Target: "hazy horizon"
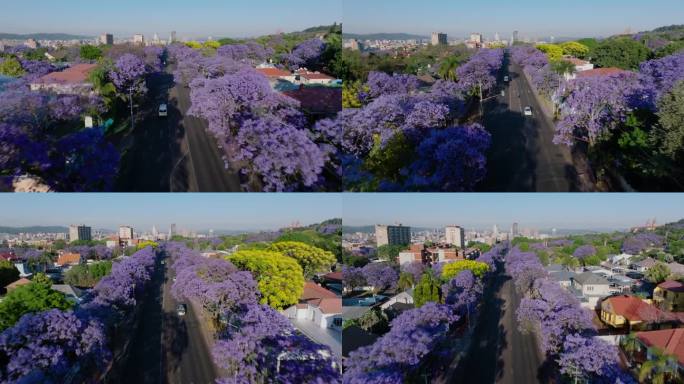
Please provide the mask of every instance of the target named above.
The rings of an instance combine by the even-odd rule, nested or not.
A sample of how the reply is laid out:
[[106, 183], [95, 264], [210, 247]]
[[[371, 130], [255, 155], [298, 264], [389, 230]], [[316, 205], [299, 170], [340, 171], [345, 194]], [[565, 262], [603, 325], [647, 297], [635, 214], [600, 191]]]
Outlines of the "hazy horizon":
[[303, 226], [334, 218], [341, 218], [342, 211], [340, 194], [334, 193], [315, 194], [301, 193], [260, 194], [248, 193], [227, 194], [205, 193], [175, 193], [171, 194], [155, 193], [128, 193], [124, 194], [112, 193], [77, 194], [0, 194], [0, 226], [16, 227], [37, 226], [67, 226], [71, 224], [83, 224], [99, 229], [116, 229], [120, 225], [129, 225], [144, 231], [155, 225], [159, 231], [166, 231], [172, 222], [184, 229], [197, 231], [206, 230], [271, 230], [285, 227], [298, 220]]
[[388, 33], [404, 33], [428, 36], [432, 32], [443, 32], [453, 38], [462, 38], [474, 33], [482, 33], [489, 39], [498, 32], [501, 39], [509, 39], [515, 29], [519, 32], [520, 39], [553, 36], [557, 38], [570, 37], [605, 37], [630, 31], [634, 33], [668, 25], [684, 23], [684, 2], [677, 0], [656, 0], [647, 3], [634, 0], [606, 0], [599, 2], [591, 0], [579, 0], [569, 3], [534, 0], [521, 0], [513, 3], [500, 0], [486, 0], [464, 4], [447, 0], [426, 0], [419, 2], [408, 0], [344, 0], [343, 12], [344, 32], [355, 34]]
[[514, 221], [522, 228], [577, 230], [622, 230], [641, 225], [654, 218], [661, 224], [677, 221], [684, 217], [684, 195], [651, 193], [637, 194], [633, 193], [495, 193], [464, 193], [456, 194], [343, 194], [343, 225], [348, 226], [358, 226], [399, 223], [421, 227], [436, 228], [451, 224], [460, 225], [467, 228], [489, 229], [495, 224], [501, 229], [508, 229]]
[[191, 2], [180, 0], [147, 0], [143, 2], [131, 0], [120, 0], [116, 2], [98, 2], [96, 7], [88, 0], [74, 0], [67, 2], [57, 2], [46, 0], [26, 0], [3, 4], [3, 11], [0, 15], [0, 32], [13, 34], [56, 33], [91, 36], [98, 36], [104, 33], [112, 33], [116, 38], [127, 37], [141, 33], [151, 38], [156, 32], [162, 40], [167, 38], [172, 31], [177, 31], [177, 38], [213, 37], [217, 38], [224, 37], [244, 38], [284, 32], [293, 32], [320, 25], [327, 25], [342, 21], [341, 0], [328, 0], [323, 2], [315, 0], [299, 0], [297, 8], [278, 0], [262, 0], [257, 8], [254, 3], [246, 0], [233, 0], [229, 2], [218, 2], [211, 0], [198, 0]]

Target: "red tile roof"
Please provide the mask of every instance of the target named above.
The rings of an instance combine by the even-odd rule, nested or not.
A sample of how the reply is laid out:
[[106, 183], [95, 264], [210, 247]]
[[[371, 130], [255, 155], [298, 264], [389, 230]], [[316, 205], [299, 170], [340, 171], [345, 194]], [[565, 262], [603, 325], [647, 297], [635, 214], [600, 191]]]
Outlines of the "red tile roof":
[[304, 289], [302, 294], [300, 297], [300, 301], [319, 308], [324, 313], [341, 313], [342, 309], [342, 300], [334, 293], [312, 282], [305, 282]]
[[580, 66], [590, 64], [590, 62], [573, 57], [564, 57], [563, 60], [571, 63], [577, 66]]
[[310, 72], [306, 71], [308, 72], [299, 72], [299, 75], [306, 78], [310, 80], [334, 80], [335, 78], [331, 76], [322, 73], [316, 72]]
[[59, 72], [52, 72], [38, 79], [35, 83], [54, 84], [78, 84], [86, 82], [89, 74], [97, 65], [95, 64], [78, 64]]
[[621, 73], [625, 73], [630, 72], [619, 68], [618, 68], [611, 67], [609, 68], [598, 68], [590, 70], [577, 73], [576, 78], [583, 78], [601, 76], [607, 76]]
[[659, 288], [674, 292], [684, 292], [684, 284], [680, 283], [681, 282], [669, 280], [661, 283], [656, 286], [659, 287]]
[[313, 87], [300, 87], [299, 89], [282, 92], [286, 95], [300, 102], [302, 109], [311, 113], [324, 113], [329, 114], [341, 111], [342, 99], [342, 88]]
[[679, 364], [684, 365], [684, 328], [679, 328], [675, 329], [668, 329], [652, 331], [640, 332], [636, 333], [637, 338], [641, 340], [647, 347], [656, 347], [664, 351], [665, 355], [672, 355], [677, 357]]
[[635, 296], [622, 295], [624, 296], [618, 296], [610, 297], [604, 300], [601, 307], [617, 315], [621, 316], [630, 321], [651, 321], [657, 318], [665, 319], [667, 313], [660, 310], [656, 307]]
[[341, 271], [336, 271], [338, 272], [331, 272], [324, 275], [323, 276], [325, 279], [330, 280], [337, 281], [341, 281], [343, 280], [343, 276]]
[[290, 72], [276, 68], [256, 68], [255, 70], [265, 76], [272, 78], [277, 78], [286, 76], [290, 76], [292, 75]]
[[56, 264], [60, 266], [64, 265], [69, 264], [73, 265], [80, 264], [81, 260], [81, 255], [78, 253], [63, 253], [58, 256], [58, 259], [56, 263]]
[[21, 278], [5, 286], [5, 288], [8, 292], [20, 286], [26, 285], [31, 283], [31, 280], [30, 280], [26, 278]]

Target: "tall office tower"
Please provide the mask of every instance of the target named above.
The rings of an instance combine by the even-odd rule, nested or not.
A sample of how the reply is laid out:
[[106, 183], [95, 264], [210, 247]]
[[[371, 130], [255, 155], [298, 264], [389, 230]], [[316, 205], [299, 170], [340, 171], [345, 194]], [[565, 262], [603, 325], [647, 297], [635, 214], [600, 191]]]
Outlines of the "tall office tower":
[[494, 36], [494, 41], [500, 41], [500, 37], [497, 31]]
[[496, 224], [494, 225], [493, 226], [493, 236], [496, 240], [498, 238], [498, 234], [499, 234], [498, 230], [498, 226]]
[[153, 225], [151, 233], [152, 233], [153, 238], [158, 238], [158, 232], [156, 226]]
[[431, 39], [431, 45], [447, 45], [447, 34], [438, 32], [432, 32]]
[[134, 237], [134, 232], [132, 227], [128, 226], [120, 226], [119, 229], [119, 238], [123, 240], [132, 240]]
[[175, 235], [177, 234], [176, 231], [176, 225], [174, 222], [172, 225], [171, 223], [169, 234], [170, 232], [170, 237]]
[[399, 225], [375, 225], [376, 242], [377, 246], [388, 245], [404, 245], [410, 243], [411, 239], [410, 227]]
[[113, 45], [114, 41], [114, 38], [112, 34], [104, 33], [106, 34], [102, 34], [99, 38], [99, 44], [104, 45]]
[[133, 44], [140, 45], [145, 45], [145, 42], [144, 35], [140, 34], [135, 34], [133, 37]]
[[83, 225], [78, 226], [76, 225], [69, 225], [69, 240], [70, 242], [82, 240], [83, 241], [91, 241], [92, 239], [91, 231], [91, 227]]
[[519, 226], [517, 222], [514, 222], [511, 229], [511, 234], [513, 238], [517, 237], [519, 234]]
[[445, 229], [446, 239], [446, 243], [453, 245], [462, 249], [465, 248], [465, 237], [464, 228], [459, 226], [453, 225], [451, 226], [446, 226]]
[[515, 41], [519, 41], [519, 30], [518, 32], [517, 30], [513, 32], [512, 41], [512, 43], [517, 42]]
[[482, 34], [480, 33], [474, 33], [470, 35], [470, 40], [471, 42], [480, 43], [480, 45], [483, 41]]

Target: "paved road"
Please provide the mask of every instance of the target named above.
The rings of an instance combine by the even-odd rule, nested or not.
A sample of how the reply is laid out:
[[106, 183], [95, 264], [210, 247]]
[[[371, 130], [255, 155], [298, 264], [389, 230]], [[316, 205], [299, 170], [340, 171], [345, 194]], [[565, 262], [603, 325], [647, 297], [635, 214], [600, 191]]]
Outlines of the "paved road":
[[467, 354], [461, 361], [453, 376], [455, 383], [481, 383], [520, 384], [547, 383], [546, 379], [542, 378], [542, 368], [543, 360], [534, 336], [521, 334], [517, 326], [515, 311], [520, 301], [519, 297], [509, 276], [499, 274], [486, 289], [484, 296], [482, 300], [483, 304], [473, 336], [473, 341]]
[[214, 384], [218, 374], [213, 362], [209, 348], [202, 333], [200, 322], [191, 305], [187, 305], [187, 314], [182, 317], [177, 315], [176, 310], [178, 303], [170, 293], [173, 280], [171, 273], [166, 273], [165, 279], [162, 305], [164, 314], [163, 321], [163, 347], [165, 351], [165, 369], [166, 379], [168, 383], [199, 384]]
[[[504, 71], [510, 78], [510, 82], [504, 85], [505, 97], [499, 96], [486, 102], [484, 124], [492, 135], [492, 144], [488, 158], [488, 176], [477, 188], [482, 191], [547, 192], [564, 192], [577, 190], [576, 173], [568, 148], [553, 144], [554, 123], [544, 116], [531, 88], [523, 74], [521, 68], [514, 64], [509, 64]], [[525, 106], [531, 106], [533, 116], [523, 116]]]
[[143, 313], [142, 320], [130, 346], [130, 355], [122, 373], [124, 383], [162, 383], [213, 384], [218, 376], [216, 368], [213, 363], [209, 349], [201, 332], [200, 324], [190, 305], [185, 317], [179, 317], [176, 312], [177, 303], [170, 294], [172, 279], [164, 268], [156, 273], [141, 305]]
[[[242, 190], [237, 174], [226, 171], [224, 161], [214, 138], [207, 131], [207, 122], [186, 115], [190, 106], [189, 89], [182, 85], [175, 85], [171, 73], [154, 74], [146, 81], [149, 91], [145, 117], [137, 122], [133, 134], [133, 145], [123, 157], [116, 189], [125, 192], [238, 192]], [[159, 118], [156, 110], [159, 103], [168, 103], [168, 118]]]

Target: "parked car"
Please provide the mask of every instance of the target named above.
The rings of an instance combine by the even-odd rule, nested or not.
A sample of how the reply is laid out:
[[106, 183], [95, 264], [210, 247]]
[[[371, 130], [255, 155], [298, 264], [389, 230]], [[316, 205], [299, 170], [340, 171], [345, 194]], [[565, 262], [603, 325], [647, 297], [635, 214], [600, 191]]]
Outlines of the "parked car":
[[184, 304], [179, 304], [177, 307], [177, 312], [178, 316], [185, 316], [187, 311], [187, 306]]
[[160, 117], [167, 117], [168, 115], [167, 104], [160, 104], [159, 107], [158, 112]]
[[509, 76], [504, 76], [504, 82], [508, 82], [509, 80]]
[[524, 109], [524, 115], [527, 116], [532, 116], [532, 111], [530, 107], [528, 106], [527, 105]]

